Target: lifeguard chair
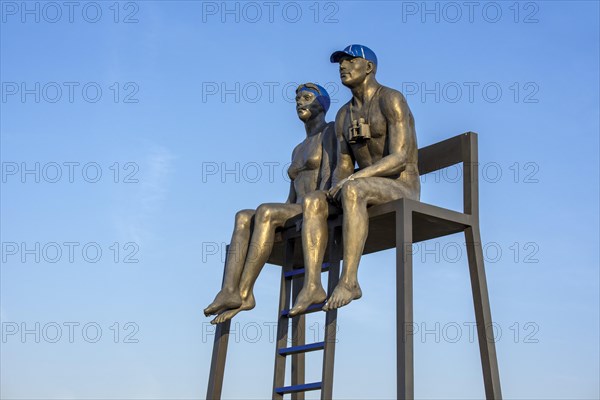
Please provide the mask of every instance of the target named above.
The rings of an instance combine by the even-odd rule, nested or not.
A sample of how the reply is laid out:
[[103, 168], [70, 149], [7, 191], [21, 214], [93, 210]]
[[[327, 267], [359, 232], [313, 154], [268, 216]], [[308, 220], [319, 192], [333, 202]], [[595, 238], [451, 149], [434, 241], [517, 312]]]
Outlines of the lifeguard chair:
[[[369, 232], [363, 255], [396, 247], [396, 315], [397, 337], [397, 399], [414, 399], [413, 333], [408, 327], [413, 327], [413, 283], [412, 244], [464, 231], [475, 313], [486, 399], [502, 399], [495, 345], [486, 335], [486, 329], [492, 326], [492, 321], [484, 265], [479, 223], [477, 133], [468, 132], [418, 150], [418, 162], [419, 174], [424, 175], [459, 163], [463, 163], [463, 194], [464, 212], [458, 212], [413, 200], [401, 199], [369, 208]], [[303, 400], [305, 391], [321, 389], [321, 399], [331, 399], [333, 394], [333, 377], [337, 309], [326, 312], [324, 342], [305, 343], [305, 315], [292, 317], [292, 347], [287, 347], [289, 328], [289, 308], [302, 288], [304, 272], [298, 217], [289, 220], [279, 233], [268, 263], [282, 266], [275, 365], [272, 399], [283, 399], [285, 394], [292, 394], [292, 400]], [[223, 379], [230, 325], [229, 321], [218, 326], [216, 330], [208, 388], [206, 398], [212, 400], [220, 399]], [[329, 242], [322, 271], [329, 274], [327, 293], [331, 294], [338, 281], [342, 251], [341, 226], [343, 216], [337, 215], [328, 220]], [[310, 351], [323, 351], [322, 381], [305, 383], [305, 353]], [[284, 386], [286, 359], [291, 356], [292, 386]], [[306, 313], [321, 311], [323, 304], [310, 306]]]

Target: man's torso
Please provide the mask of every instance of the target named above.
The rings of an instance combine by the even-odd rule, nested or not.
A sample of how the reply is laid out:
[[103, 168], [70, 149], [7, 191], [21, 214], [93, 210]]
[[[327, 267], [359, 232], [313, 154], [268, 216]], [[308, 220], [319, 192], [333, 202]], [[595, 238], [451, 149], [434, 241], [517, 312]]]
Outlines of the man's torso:
[[[386, 156], [390, 154], [389, 143], [389, 132], [388, 119], [384, 113], [385, 106], [384, 102], [389, 101], [389, 96], [396, 95], [402, 96], [402, 100], [405, 104], [405, 112], [408, 112], [408, 128], [410, 131], [407, 138], [409, 163], [416, 165], [417, 161], [417, 149], [414, 119], [402, 94], [392, 89], [382, 86], [380, 90], [369, 100], [368, 100], [358, 108], [352, 106], [352, 116], [350, 112], [350, 105], [352, 101], [343, 106], [340, 116], [343, 120], [343, 134], [351, 150], [359, 169], [362, 169], [374, 164]], [[350, 135], [349, 130], [353, 123], [353, 120], [358, 120], [363, 117], [369, 125], [371, 139], [360, 140], [355, 143], [350, 143]], [[397, 176], [391, 176], [391, 178], [397, 178]]]

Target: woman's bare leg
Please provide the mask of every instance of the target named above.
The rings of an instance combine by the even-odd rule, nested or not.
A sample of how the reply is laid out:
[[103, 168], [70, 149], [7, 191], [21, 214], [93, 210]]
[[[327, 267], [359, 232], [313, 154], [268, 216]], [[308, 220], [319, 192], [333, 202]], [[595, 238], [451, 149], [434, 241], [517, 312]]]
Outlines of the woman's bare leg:
[[257, 210], [255, 217], [255, 222], [249, 247], [239, 286], [242, 303], [240, 307], [235, 309], [229, 310], [222, 313], [211, 322], [214, 323], [221, 323], [227, 321], [241, 311], [252, 309], [255, 305], [255, 301], [253, 293], [253, 288], [257, 278], [270, 255], [273, 247], [274, 241], [275, 229], [284, 225], [286, 221], [302, 212], [302, 206], [299, 204], [288, 204], [271, 203], [261, 205]]
[[254, 210], [242, 210], [237, 213], [235, 217], [235, 224], [229, 248], [225, 270], [225, 274], [223, 287], [214, 300], [203, 312], [207, 316], [217, 314], [225, 310], [241, 307], [242, 301], [239, 291], [239, 283], [246, 257], [248, 249], [253, 219], [255, 212]]

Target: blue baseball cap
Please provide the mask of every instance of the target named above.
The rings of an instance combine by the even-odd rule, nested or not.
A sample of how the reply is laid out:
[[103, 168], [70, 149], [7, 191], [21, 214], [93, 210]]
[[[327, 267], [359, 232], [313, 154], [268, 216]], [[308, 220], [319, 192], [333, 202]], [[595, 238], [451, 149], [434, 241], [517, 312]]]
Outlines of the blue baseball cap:
[[357, 44], [353, 44], [348, 46], [342, 51], [337, 51], [331, 54], [330, 59], [331, 63], [338, 63], [341, 58], [346, 55], [353, 57], [359, 57], [367, 60], [372, 62], [377, 66], [377, 58], [374, 52], [369, 48], [363, 45]]
[[300, 84], [296, 90], [296, 94], [300, 91], [307, 91], [313, 93], [316, 97], [317, 100], [321, 105], [325, 113], [327, 112], [330, 106], [331, 100], [330, 102], [330, 97], [327, 91], [321, 86], [317, 84], [311, 83]]

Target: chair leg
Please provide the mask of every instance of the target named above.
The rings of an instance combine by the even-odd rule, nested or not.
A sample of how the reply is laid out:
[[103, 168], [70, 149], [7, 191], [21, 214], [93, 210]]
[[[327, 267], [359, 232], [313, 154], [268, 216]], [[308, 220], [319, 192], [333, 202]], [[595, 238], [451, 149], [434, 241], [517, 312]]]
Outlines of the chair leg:
[[206, 399], [209, 400], [220, 400], [221, 396], [228, 343], [231, 321], [227, 321], [224, 323], [218, 324], [216, 328], [215, 335], [209, 380]]
[[485, 390], [486, 398], [489, 400], [502, 398], [496, 352], [494, 339], [486, 334], [487, 329], [492, 330], [492, 320], [487, 287], [483, 257], [483, 252], [478, 224], [472, 227], [468, 227], [465, 231], [465, 235], [473, 297], [477, 327]]
[[414, 399], [414, 375], [413, 342], [414, 329], [413, 320], [413, 298], [412, 233], [412, 210], [407, 209], [403, 201], [396, 211], [396, 276], [397, 338], [397, 398], [405, 400]]
[[[220, 400], [221, 396], [227, 352], [231, 321], [230, 320], [216, 326], [215, 337], [213, 346], [213, 350], [206, 399], [209, 400]], [[226, 266], [229, 255], [229, 245], [226, 246], [226, 256], [224, 266]], [[225, 268], [224, 268], [221, 288], [223, 288], [225, 280], [226, 272]]]

